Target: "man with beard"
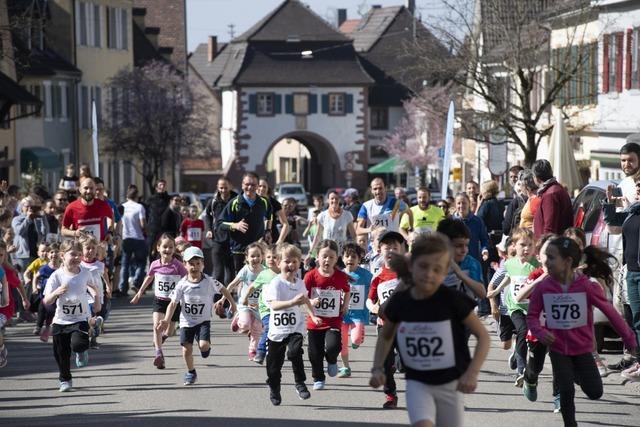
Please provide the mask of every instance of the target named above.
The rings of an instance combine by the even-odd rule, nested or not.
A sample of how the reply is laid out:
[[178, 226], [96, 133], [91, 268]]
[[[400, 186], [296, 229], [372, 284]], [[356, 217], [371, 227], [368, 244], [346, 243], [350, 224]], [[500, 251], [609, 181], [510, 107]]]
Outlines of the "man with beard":
[[[371, 192], [374, 198], [362, 204], [357, 219], [357, 234], [369, 234], [375, 229], [381, 227], [389, 231], [399, 231], [408, 238], [407, 232], [413, 232], [413, 216], [411, 210], [403, 201], [399, 200], [392, 196], [387, 196], [386, 187], [384, 181], [380, 178], [374, 178], [371, 182], [370, 186]], [[403, 214], [407, 214], [409, 225], [408, 229], [400, 229], [400, 219]]]
[[102, 241], [106, 240], [108, 235], [113, 231], [113, 210], [107, 202], [96, 198], [96, 184], [92, 178], [84, 178], [80, 183], [79, 194], [79, 198], [73, 202], [69, 204], [65, 210], [62, 221], [62, 235], [66, 237], [75, 238], [79, 236], [83, 233], [90, 234]]
[[221, 229], [219, 217], [222, 211], [230, 199], [234, 198], [238, 195], [231, 189], [229, 180], [222, 176], [217, 183], [217, 191], [214, 196], [205, 208], [205, 219], [208, 229], [206, 237], [212, 240], [212, 244], [211, 255], [213, 263], [213, 277], [220, 282], [224, 284], [229, 284], [233, 279], [234, 270], [233, 258], [231, 252], [229, 238], [229, 232]]
[[621, 168], [625, 175], [625, 178], [618, 184], [621, 191], [624, 205], [626, 206], [632, 204], [636, 201], [636, 190], [634, 178], [640, 169], [640, 145], [637, 143], [640, 142], [640, 134], [632, 134], [626, 138], [627, 143], [620, 148], [620, 156]]
[[413, 225], [414, 231], [413, 236], [409, 231], [410, 226], [408, 214], [401, 218], [400, 228], [410, 236], [409, 242], [413, 241], [414, 237], [419, 234], [429, 233], [436, 230], [440, 221], [446, 217], [441, 208], [429, 204], [431, 195], [427, 187], [420, 187], [417, 192], [417, 204], [411, 208], [413, 219]]

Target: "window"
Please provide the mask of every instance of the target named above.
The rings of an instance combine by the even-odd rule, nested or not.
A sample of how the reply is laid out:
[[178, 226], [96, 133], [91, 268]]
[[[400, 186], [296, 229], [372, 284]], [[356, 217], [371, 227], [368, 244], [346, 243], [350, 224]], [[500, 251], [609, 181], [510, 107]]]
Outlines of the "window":
[[298, 93], [293, 95], [293, 113], [296, 115], [309, 115], [309, 98], [308, 94], [304, 93]]
[[[31, 92], [33, 95], [44, 103], [42, 87], [39, 85], [34, 85], [36, 86], [32, 86], [32, 88]], [[31, 108], [31, 112], [33, 112], [36, 118], [37, 117], [41, 117], [42, 115], [42, 110], [45, 106], [43, 105], [39, 107], [37, 106], [32, 106]]]
[[622, 91], [623, 63], [623, 33], [621, 32], [604, 35], [603, 40], [603, 92], [605, 93]]
[[69, 86], [65, 83], [61, 83], [58, 87], [59, 91], [59, 116], [62, 121], [66, 121], [69, 116], [68, 112]]
[[389, 126], [388, 119], [388, 111], [389, 111], [387, 107], [371, 107], [370, 111], [371, 129], [374, 130], [388, 130]]
[[44, 87], [43, 94], [43, 100], [42, 98], [44, 109], [44, 114], [45, 120], [50, 121], [53, 119], [53, 108], [52, 87], [50, 81], [46, 81], [42, 83]]
[[79, 93], [79, 103], [78, 108], [80, 127], [82, 129], [91, 129], [92, 113], [92, 101], [95, 100], [96, 104], [98, 124], [100, 123], [101, 117], [101, 107], [102, 103], [101, 94], [101, 88], [98, 86], [93, 87], [85, 86], [80, 86]]
[[257, 93], [257, 116], [269, 116], [274, 115], [274, 95], [271, 93]]
[[107, 9], [107, 38], [108, 48], [112, 49], [127, 50], [128, 48], [128, 14], [126, 9], [109, 7]]
[[558, 95], [557, 99], [557, 103], [562, 106], [567, 105], [584, 105], [595, 104], [597, 101], [597, 78], [598, 74], [597, 53], [597, 43], [592, 44], [555, 49], [553, 52], [553, 63], [562, 65], [554, 65], [555, 77], [557, 81], [562, 78], [564, 73], [577, 67], [577, 70], [561, 90]]
[[627, 30], [627, 43], [626, 82], [626, 89], [640, 89], [640, 66], [639, 68], [640, 60], [640, 28], [636, 27], [636, 28]]
[[76, 3], [76, 43], [79, 45], [97, 47], [101, 47], [102, 43], [101, 42], [101, 9], [100, 5], [87, 2], [79, 2]]
[[329, 95], [329, 115], [346, 115], [345, 108], [345, 93], [333, 93]]
[[[30, 110], [30, 106], [29, 106], [26, 104], [20, 104], [19, 107], [19, 113], [18, 111], [19, 116], [25, 116], [29, 114]], [[29, 87], [22, 85], [21, 86], [24, 90], [29, 91]], [[0, 37], [1, 39], [1, 35]]]

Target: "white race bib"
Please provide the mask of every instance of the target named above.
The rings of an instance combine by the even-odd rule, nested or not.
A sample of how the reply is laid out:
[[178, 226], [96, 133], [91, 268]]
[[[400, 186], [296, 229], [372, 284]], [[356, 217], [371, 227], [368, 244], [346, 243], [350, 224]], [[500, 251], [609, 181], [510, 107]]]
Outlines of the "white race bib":
[[95, 224], [91, 225], [85, 225], [80, 227], [80, 230], [84, 232], [93, 236], [99, 240], [101, 239], [101, 225], [99, 224]]
[[298, 329], [298, 325], [303, 321], [299, 307], [292, 307], [287, 309], [275, 311], [271, 311], [269, 322], [269, 333], [275, 335], [288, 335], [294, 332]]
[[372, 216], [371, 219], [372, 227], [375, 228], [381, 227], [387, 229], [389, 229], [393, 223], [390, 212], [387, 212]]
[[248, 305], [258, 306], [256, 305], [258, 305], [261, 292], [261, 289], [253, 289], [252, 293], [247, 295]]
[[190, 241], [201, 241], [202, 239], [202, 229], [200, 228], [187, 228], [187, 240]]
[[404, 365], [412, 369], [422, 371], [427, 371], [451, 368], [455, 366], [455, 356], [451, 325], [450, 319], [436, 322], [401, 322], [398, 328], [397, 335], [397, 341], [399, 349]]
[[185, 317], [194, 323], [200, 323], [204, 320], [206, 313], [206, 308], [207, 304], [197, 295], [189, 296], [185, 295], [185, 301], [182, 305], [182, 311]]
[[74, 323], [87, 320], [89, 316], [88, 298], [83, 298], [76, 295], [67, 295], [65, 294], [58, 299], [59, 316], [62, 320]]
[[565, 294], [543, 294], [544, 307], [546, 315], [546, 324], [549, 329], [558, 329], [565, 330], [577, 328], [587, 325], [587, 300], [586, 293], [569, 293]]
[[421, 226], [423, 227], [418, 227], [414, 228], [414, 233], [419, 235], [420, 234], [427, 234], [432, 232], [432, 228], [428, 226]]
[[[510, 290], [514, 301], [516, 301], [516, 298], [523, 286], [526, 284], [527, 278], [526, 276], [512, 276], [511, 279]], [[529, 302], [528, 298], [519, 302], [521, 304], [527, 303]]]
[[314, 315], [329, 318], [334, 317], [338, 317], [340, 311], [341, 291], [333, 289], [326, 289], [312, 288], [312, 299], [318, 297], [318, 302], [314, 309]]
[[365, 285], [351, 285], [350, 290], [350, 295], [349, 310], [360, 310], [364, 309], [365, 303]]
[[180, 279], [180, 275], [171, 275], [157, 274], [157, 272], [154, 276], [154, 284], [155, 296], [161, 298], [169, 299], [171, 293], [175, 288], [176, 284]]
[[380, 283], [377, 289], [377, 294], [380, 306], [392, 295], [396, 288], [399, 282], [398, 279], [393, 279], [388, 281]]

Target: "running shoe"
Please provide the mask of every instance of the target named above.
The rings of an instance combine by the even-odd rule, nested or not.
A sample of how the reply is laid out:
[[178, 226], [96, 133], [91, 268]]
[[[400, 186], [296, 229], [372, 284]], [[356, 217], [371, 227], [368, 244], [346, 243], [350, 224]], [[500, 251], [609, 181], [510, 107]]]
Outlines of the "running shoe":
[[531, 384], [526, 381], [523, 381], [523, 394], [529, 401], [534, 402], [537, 400], [537, 384]]
[[337, 363], [331, 363], [327, 365], [327, 373], [329, 377], [335, 377], [338, 373], [338, 367]]
[[256, 356], [257, 353], [254, 351], [250, 351], [248, 354], [248, 359], [249, 361], [253, 361]]
[[197, 374], [194, 370], [193, 374], [192, 372], [189, 372], [185, 373], [184, 378], [184, 385], [186, 386], [195, 384], [195, 383], [197, 379]]
[[50, 326], [46, 326], [41, 330], [40, 339], [41, 341], [47, 343], [50, 335]]
[[8, 361], [8, 351], [6, 347], [6, 345], [3, 345], [2, 349], [0, 349], [0, 368], [4, 368], [7, 365]]
[[516, 377], [514, 384], [515, 387], [519, 387], [519, 388], [523, 387], [524, 379], [524, 374], [518, 374]]
[[310, 392], [309, 391], [304, 383], [300, 383], [295, 385], [295, 388], [299, 398], [302, 400], [306, 400], [310, 398], [311, 396]]
[[98, 344], [96, 336], [92, 336], [90, 340], [90, 349], [99, 349], [100, 347], [99, 342]]
[[260, 364], [261, 366], [264, 362], [265, 358], [265, 354], [260, 352], [257, 352], [255, 357], [253, 359], [254, 362]]
[[607, 365], [607, 367], [610, 371], [619, 372], [623, 371], [629, 368], [635, 364], [636, 362], [634, 358], [627, 358], [623, 357], [620, 361], [615, 364], [611, 364]]
[[85, 352], [76, 353], [76, 357], [75, 361], [78, 368], [81, 368], [87, 366], [89, 358], [88, 351], [83, 351]]
[[165, 367], [165, 361], [162, 350], [157, 350], [156, 353], [153, 363], [154, 366], [158, 369], [164, 369]]
[[640, 368], [640, 363], [636, 362], [630, 367], [623, 371], [622, 370], [621, 376], [626, 379], [633, 381], [637, 381], [640, 377], [640, 373], [638, 372]]
[[325, 382], [323, 381], [315, 381], [313, 385], [313, 389], [316, 390], [323, 390], [325, 387]]
[[354, 349], [354, 350], [359, 348], [359, 345], [354, 343], [351, 344], [352, 349]]
[[393, 394], [386, 394], [386, 400], [382, 407], [384, 408], [382, 409], [396, 409], [397, 407], [398, 400], [397, 395]]
[[271, 389], [270, 387], [270, 400], [273, 405], [276, 406], [280, 405], [282, 399], [281, 398], [280, 390], [278, 389], [279, 390]]
[[351, 369], [347, 367], [343, 367], [342, 369], [341, 367], [338, 373], [338, 378], [346, 378], [351, 377]]
[[95, 324], [93, 328], [94, 333], [94, 337], [98, 337], [100, 334], [102, 326], [104, 322], [104, 320], [102, 316], [99, 316], [95, 317]]
[[607, 369], [607, 367], [604, 362], [605, 361], [603, 358], [597, 357], [595, 359], [596, 366], [597, 366], [600, 377], [606, 377], [609, 373]]
[[560, 394], [556, 394], [558, 395], [554, 395], [554, 407], [553, 412], [556, 413], [560, 413], [561, 411], [561, 407]]
[[37, 336], [41, 334], [41, 330], [42, 328], [38, 326], [35, 326], [32, 332], [32, 333], [34, 333], [32, 334]]
[[511, 352], [508, 358], [509, 368], [512, 370], [516, 370], [517, 368], [517, 360], [516, 355], [514, 350], [513, 352]]
[[60, 384], [59, 391], [62, 392], [68, 392], [72, 390], [72, 385], [71, 381], [61, 381]]

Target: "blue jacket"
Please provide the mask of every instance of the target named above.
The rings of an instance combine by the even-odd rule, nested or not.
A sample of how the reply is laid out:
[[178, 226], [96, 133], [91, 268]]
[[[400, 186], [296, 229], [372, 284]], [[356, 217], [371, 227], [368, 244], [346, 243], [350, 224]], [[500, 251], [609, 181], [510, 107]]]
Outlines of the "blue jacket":
[[29, 248], [28, 233], [29, 225], [35, 223], [37, 234], [38, 235], [36, 245], [46, 240], [46, 237], [49, 232], [48, 220], [47, 222], [44, 217], [40, 216], [32, 220], [28, 218], [26, 214], [22, 214], [12, 218], [12, 227], [15, 234], [13, 243], [17, 249], [13, 256], [16, 258], [32, 258]]
[[472, 213], [470, 213], [468, 217], [463, 219], [464, 218], [456, 217], [462, 220], [470, 231], [469, 253], [472, 257], [481, 262], [481, 252], [486, 249], [488, 249], [489, 244], [487, 231], [482, 219]]

